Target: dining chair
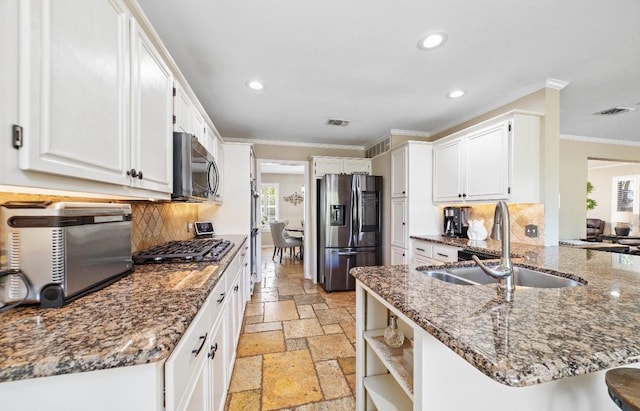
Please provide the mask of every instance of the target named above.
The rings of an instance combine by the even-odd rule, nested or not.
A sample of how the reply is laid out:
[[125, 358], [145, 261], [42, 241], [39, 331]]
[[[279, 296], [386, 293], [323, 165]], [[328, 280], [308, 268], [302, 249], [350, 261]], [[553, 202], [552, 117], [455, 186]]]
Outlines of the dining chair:
[[275, 261], [275, 257], [278, 253], [280, 256], [279, 262], [282, 263], [283, 250], [288, 249], [291, 260], [296, 258], [295, 247], [302, 247], [303, 243], [301, 239], [292, 237], [285, 237], [284, 231], [286, 226], [285, 221], [274, 220], [270, 222], [270, 228], [274, 247], [274, 251], [271, 259]]

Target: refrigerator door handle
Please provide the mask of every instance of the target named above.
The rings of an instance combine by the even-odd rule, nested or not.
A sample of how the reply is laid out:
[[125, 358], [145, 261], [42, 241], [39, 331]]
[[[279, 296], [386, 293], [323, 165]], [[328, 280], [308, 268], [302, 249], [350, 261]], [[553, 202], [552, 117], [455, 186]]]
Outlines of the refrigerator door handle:
[[356, 255], [359, 253], [355, 252], [338, 252], [337, 255], [342, 256]]
[[363, 206], [362, 201], [362, 193], [360, 177], [358, 179], [357, 191], [358, 209], [357, 215], [358, 217], [358, 233], [359, 237], [362, 233], [363, 219], [363, 217], [361, 213], [364, 211], [362, 207]]
[[357, 193], [356, 188], [353, 180], [352, 182], [351, 201], [351, 214], [350, 237], [350, 241], [349, 246], [357, 246], [358, 243], [355, 230], [358, 224], [357, 215]]

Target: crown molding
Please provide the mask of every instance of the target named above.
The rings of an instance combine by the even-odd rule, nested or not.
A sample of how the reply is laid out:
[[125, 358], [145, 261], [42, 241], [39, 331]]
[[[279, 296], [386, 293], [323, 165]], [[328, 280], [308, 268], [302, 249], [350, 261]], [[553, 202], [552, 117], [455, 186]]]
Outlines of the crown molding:
[[428, 132], [418, 131], [407, 130], [397, 129], [391, 129], [390, 132], [391, 135], [407, 136], [412, 137], [420, 137], [427, 138], [432, 136], [432, 134]]
[[565, 140], [583, 142], [614, 145], [637, 146], [640, 146], [640, 142], [624, 140], [609, 139], [584, 136], [569, 135], [565, 134], [561, 134], [560, 137], [561, 140]]
[[545, 87], [557, 90], [561, 90], [565, 88], [569, 83], [569, 82], [557, 79], [549, 78], [547, 78], [545, 83]]
[[321, 143], [294, 142], [288, 141], [271, 140], [255, 139], [233, 138], [223, 138], [223, 142], [231, 142], [246, 143], [264, 145], [286, 146], [305, 147], [309, 147], [333, 149], [353, 150], [357, 150], [364, 151], [364, 146], [352, 145], [325, 144]]

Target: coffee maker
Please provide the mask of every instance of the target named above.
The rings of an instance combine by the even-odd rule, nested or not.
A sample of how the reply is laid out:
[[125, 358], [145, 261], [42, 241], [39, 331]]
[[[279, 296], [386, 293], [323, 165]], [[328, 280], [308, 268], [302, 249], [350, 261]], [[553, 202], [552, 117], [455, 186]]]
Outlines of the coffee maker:
[[443, 226], [444, 232], [443, 236], [454, 237], [467, 237], [467, 233], [469, 225], [469, 220], [471, 211], [471, 207], [466, 206], [462, 207], [445, 207], [443, 211], [444, 217]]

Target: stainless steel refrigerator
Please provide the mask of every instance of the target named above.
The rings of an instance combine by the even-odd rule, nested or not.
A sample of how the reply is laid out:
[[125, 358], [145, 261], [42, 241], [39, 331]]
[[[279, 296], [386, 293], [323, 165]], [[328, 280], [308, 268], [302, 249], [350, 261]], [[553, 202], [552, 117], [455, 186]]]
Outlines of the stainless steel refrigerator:
[[326, 291], [355, 290], [355, 279], [348, 273], [351, 268], [361, 266], [381, 265], [382, 256], [382, 176], [332, 174], [324, 176], [319, 184], [318, 211], [318, 281]]

